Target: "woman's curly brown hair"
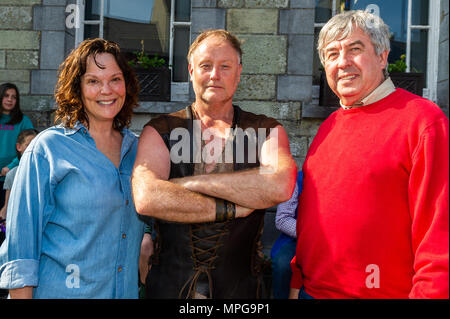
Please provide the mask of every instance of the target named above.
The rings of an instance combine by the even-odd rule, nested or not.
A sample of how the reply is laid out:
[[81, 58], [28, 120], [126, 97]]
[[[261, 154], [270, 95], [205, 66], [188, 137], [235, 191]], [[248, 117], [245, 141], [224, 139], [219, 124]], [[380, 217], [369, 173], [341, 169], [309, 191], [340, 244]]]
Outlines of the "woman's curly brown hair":
[[129, 126], [134, 107], [138, 105], [139, 84], [133, 69], [129, 66], [119, 47], [115, 42], [97, 38], [83, 41], [77, 48], [72, 51], [59, 67], [59, 71], [58, 79], [55, 90], [55, 99], [58, 106], [55, 117], [55, 123], [60, 122], [67, 128], [73, 128], [78, 120], [89, 127], [89, 122], [82, 102], [81, 93], [81, 77], [85, 74], [87, 66], [87, 60], [89, 56], [93, 57], [95, 62], [99, 68], [105, 68], [96, 62], [95, 58], [97, 54], [105, 53], [109, 53], [114, 56], [119, 67], [122, 70], [126, 85], [126, 98], [123, 106], [120, 112], [114, 117], [113, 128], [119, 130]]

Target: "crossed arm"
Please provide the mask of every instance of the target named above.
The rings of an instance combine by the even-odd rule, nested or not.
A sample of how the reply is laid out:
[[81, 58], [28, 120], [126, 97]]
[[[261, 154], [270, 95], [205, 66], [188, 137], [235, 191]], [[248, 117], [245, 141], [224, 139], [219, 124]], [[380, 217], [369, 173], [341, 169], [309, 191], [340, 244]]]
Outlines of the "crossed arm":
[[170, 156], [169, 151], [158, 132], [152, 126], [146, 126], [141, 134], [132, 179], [133, 196], [137, 212], [142, 215], [146, 215], [170, 221], [189, 223], [214, 221], [216, 209], [215, 198], [221, 198], [236, 204], [236, 217], [246, 217], [255, 209], [260, 209], [273, 206], [290, 198], [295, 185], [296, 171], [296, 165], [290, 153], [287, 135], [282, 126], [277, 126], [276, 134], [270, 134], [262, 147], [260, 161], [262, 167], [231, 173], [224, 173], [194, 176], [168, 180], [170, 172]]

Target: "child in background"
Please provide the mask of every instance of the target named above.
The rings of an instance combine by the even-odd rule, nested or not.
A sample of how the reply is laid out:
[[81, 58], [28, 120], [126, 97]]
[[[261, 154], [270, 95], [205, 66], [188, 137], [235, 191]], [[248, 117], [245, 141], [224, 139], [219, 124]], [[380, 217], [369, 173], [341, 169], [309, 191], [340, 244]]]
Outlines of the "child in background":
[[12, 83], [4, 83], [0, 85], [0, 171], [0, 207], [4, 205], [5, 193], [3, 187], [3, 185], [7, 172], [19, 164], [16, 155], [15, 143], [20, 132], [25, 129], [32, 129], [33, 125], [30, 119], [22, 113], [20, 105], [20, 98], [19, 91], [16, 85]]
[[[29, 144], [32, 140], [38, 133], [38, 131], [34, 129], [27, 129], [19, 133], [16, 143], [17, 156], [19, 160]], [[3, 187], [6, 192], [5, 197], [5, 201], [4, 205], [0, 211], [0, 219], [6, 219], [7, 208], [9, 196], [13, 183], [14, 179], [18, 166], [17, 166], [7, 172]]]

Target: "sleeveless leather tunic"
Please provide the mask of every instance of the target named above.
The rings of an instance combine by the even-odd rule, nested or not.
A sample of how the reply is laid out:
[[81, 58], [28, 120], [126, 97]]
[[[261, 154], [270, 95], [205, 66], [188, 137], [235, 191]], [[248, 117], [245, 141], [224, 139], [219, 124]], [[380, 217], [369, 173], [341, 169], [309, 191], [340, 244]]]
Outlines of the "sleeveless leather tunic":
[[[261, 298], [262, 272], [261, 274], [262, 258], [260, 238], [262, 233], [265, 210], [255, 210], [249, 216], [220, 223], [215, 222], [190, 224], [177, 223], [154, 219], [154, 228], [156, 232], [155, 253], [152, 257], [152, 267], [146, 282], [146, 298], [215, 298], [219, 299], [232, 298]], [[159, 132], [169, 150], [184, 138], [180, 136], [174, 140], [170, 140], [170, 134], [174, 129], [181, 128], [188, 129], [190, 142], [189, 162], [171, 163], [170, 178], [193, 176], [195, 168], [194, 157], [195, 147], [193, 117], [190, 105], [186, 109], [151, 120], [147, 125], [152, 126]], [[242, 128], [243, 131], [252, 127], [257, 135], [259, 128], [264, 128], [264, 138], [258, 140], [264, 141], [272, 128], [280, 124], [274, 119], [244, 111], [234, 105], [233, 129]], [[260, 166], [257, 149], [256, 151], [256, 162], [248, 150], [249, 140], [246, 135], [244, 139], [233, 137], [233, 158], [232, 169], [236, 171]], [[244, 158], [237, 156], [235, 151], [244, 149]]]

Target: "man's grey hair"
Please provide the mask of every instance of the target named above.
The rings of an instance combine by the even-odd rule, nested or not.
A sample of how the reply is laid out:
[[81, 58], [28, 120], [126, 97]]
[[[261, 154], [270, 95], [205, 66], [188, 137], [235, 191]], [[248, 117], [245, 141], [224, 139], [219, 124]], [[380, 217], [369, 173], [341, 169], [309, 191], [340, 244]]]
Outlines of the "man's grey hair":
[[[318, 52], [322, 65], [324, 65], [325, 59], [325, 48], [330, 42], [343, 40], [344, 39], [351, 35], [355, 28], [359, 28], [370, 38], [375, 50], [376, 54], [379, 55], [385, 51], [390, 51], [390, 35], [389, 28], [379, 16], [370, 13], [366, 11], [358, 10], [353, 10], [351, 11], [346, 11], [331, 18], [322, 28], [319, 34], [318, 45]], [[385, 76], [388, 74], [387, 71], [388, 65], [386, 65]]]

